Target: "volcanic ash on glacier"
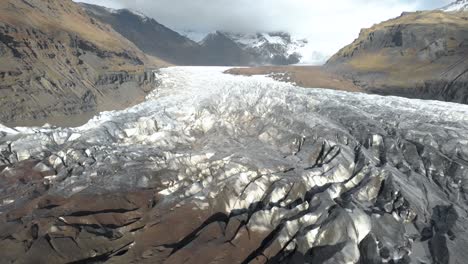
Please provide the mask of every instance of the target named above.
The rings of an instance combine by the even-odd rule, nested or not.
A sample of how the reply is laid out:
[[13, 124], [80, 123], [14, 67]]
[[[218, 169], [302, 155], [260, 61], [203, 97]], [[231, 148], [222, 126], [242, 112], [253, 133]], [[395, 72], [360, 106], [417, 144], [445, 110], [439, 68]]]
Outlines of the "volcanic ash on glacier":
[[467, 213], [468, 167], [468, 107], [463, 105], [297, 87], [262, 76], [245, 77], [222, 74], [225, 68], [207, 67], [172, 67], [156, 72], [159, 85], [144, 103], [123, 111], [103, 113], [80, 128], [0, 128], [0, 246], [2, 259], [26, 262], [39, 259], [55, 263], [79, 261], [109, 261], [113, 263], [160, 263], [166, 261], [173, 263], [251, 263], [463, 263], [468, 257]]

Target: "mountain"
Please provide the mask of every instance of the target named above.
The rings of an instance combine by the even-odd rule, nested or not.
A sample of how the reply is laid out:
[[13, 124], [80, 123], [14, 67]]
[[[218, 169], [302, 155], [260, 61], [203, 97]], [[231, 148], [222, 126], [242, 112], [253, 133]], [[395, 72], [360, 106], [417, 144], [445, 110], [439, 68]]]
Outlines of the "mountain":
[[159, 70], [156, 77], [160, 85], [143, 103], [125, 110], [103, 113], [80, 128], [9, 128], [0, 126], [0, 263], [186, 263], [351, 264], [422, 264], [465, 264], [468, 256], [468, 105], [318, 89], [306, 89], [261, 76], [246, 77], [223, 74], [224, 67], [171, 67]]
[[225, 34], [221, 32], [217, 31], [217, 32], [208, 34], [203, 40], [199, 43], [201, 47], [201, 53], [204, 56], [206, 65], [219, 65], [223, 66], [230, 65], [252, 65], [258, 62], [257, 58], [250, 54]]
[[468, 12], [445, 12], [437, 10], [407, 13], [403, 13], [400, 17], [383, 22], [367, 29], [363, 29], [357, 39], [334, 55], [326, 64], [326, 69], [345, 75], [369, 92], [418, 98], [440, 100], [463, 103], [468, 103], [468, 43]]
[[290, 34], [282, 32], [268, 33], [246, 34], [240, 34], [224, 32], [227, 36], [254, 57], [256, 57], [259, 64], [266, 64], [281, 65], [296, 64], [301, 61], [302, 55], [297, 52], [307, 44], [307, 40], [293, 40], [290, 35]]
[[447, 12], [467, 11], [468, 11], [468, 0], [458, 0], [440, 9]]
[[281, 32], [249, 34], [244, 34], [218, 31], [207, 34], [203, 34], [191, 31], [176, 32], [161, 24], [155, 20], [136, 11], [124, 9], [118, 10], [82, 3], [83, 7], [89, 15], [103, 23], [108, 24], [115, 30], [131, 41], [144, 52], [178, 65], [228, 65], [237, 66], [260, 65], [284, 65], [300, 63], [305, 58], [311, 58], [315, 61], [320, 60], [320, 55], [308, 50], [308, 42], [304, 40], [295, 40], [287, 33]]
[[284, 32], [266, 33], [246, 34], [221, 31], [217, 31], [209, 34], [202, 40], [199, 43], [205, 50], [204, 54], [212, 64], [219, 65], [286, 65], [301, 63], [302, 56], [300, 53], [308, 44], [306, 40], [294, 40], [289, 34]]
[[171, 63], [179, 65], [192, 64], [198, 64], [197, 62], [202, 60], [200, 53], [200, 46], [196, 43], [159, 23], [153, 19], [146, 16], [138, 12], [126, 9], [117, 10], [89, 4], [81, 3], [82, 6], [90, 16], [103, 23], [108, 24], [116, 31], [131, 41], [145, 53], [161, 58]]
[[[314, 50], [311, 44], [307, 39], [297, 39], [293, 37], [288, 33], [284, 32], [267, 32], [251, 34], [230, 32], [226, 31], [218, 31], [217, 34], [222, 34], [229, 38], [245, 51], [255, 58], [254, 65], [277, 65], [302, 64], [310, 64], [319, 65], [324, 63], [328, 58], [328, 56]], [[180, 31], [181, 34], [199, 43], [207, 34], [194, 31]]]
[[154, 67], [166, 64], [161, 60], [147, 56], [133, 44], [109, 27], [88, 16], [78, 5], [69, 0], [5, 0], [0, 7], [0, 121], [5, 124], [16, 125], [42, 124], [46, 122], [58, 124], [77, 124], [82, 123], [99, 111], [123, 108], [141, 100], [152, 87], [151, 83], [153, 78], [145, 69], [147, 66]]

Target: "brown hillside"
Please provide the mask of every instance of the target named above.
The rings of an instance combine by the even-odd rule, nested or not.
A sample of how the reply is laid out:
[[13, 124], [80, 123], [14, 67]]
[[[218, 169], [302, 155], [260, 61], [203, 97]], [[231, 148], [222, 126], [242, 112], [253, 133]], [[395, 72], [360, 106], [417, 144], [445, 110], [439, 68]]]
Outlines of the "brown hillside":
[[368, 91], [378, 93], [468, 103], [468, 50], [468, 12], [456, 12], [427, 11], [423, 12], [405, 13], [399, 17], [362, 30], [358, 38], [352, 43], [342, 49], [327, 62], [327, 69], [344, 74], [353, 79]]
[[81, 124], [88, 117], [98, 111], [125, 107], [142, 99], [150, 87], [150, 75], [145, 73], [145, 68], [165, 65], [162, 61], [152, 57], [148, 57], [129, 41], [107, 26], [89, 17], [81, 7], [70, 0], [5, 0], [0, 7], [0, 123], [11, 125], [37, 125], [47, 122], [70, 125], [66, 120], [79, 120]]

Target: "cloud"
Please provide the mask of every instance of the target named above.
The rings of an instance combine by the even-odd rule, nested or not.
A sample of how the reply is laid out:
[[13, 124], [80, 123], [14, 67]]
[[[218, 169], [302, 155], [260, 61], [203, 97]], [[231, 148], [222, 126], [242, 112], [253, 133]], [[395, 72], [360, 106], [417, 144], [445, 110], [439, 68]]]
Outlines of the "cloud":
[[448, 4], [451, 0], [320, 0], [168, 0], [80, 0], [86, 2], [116, 8], [128, 8], [137, 10], [176, 30], [192, 30], [200, 32], [208, 32], [220, 30], [244, 33], [263, 31], [286, 31], [301, 37], [307, 37], [313, 44], [315, 49], [328, 54], [333, 53], [356, 38], [361, 28], [369, 27], [376, 23], [398, 16], [404, 11], [410, 11], [440, 7]]
[[110, 8], [118, 9], [127, 8], [126, 5], [121, 4], [122, 1], [106, 0], [74, 0], [72, 1], [78, 2], [82, 2], [96, 5], [109, 7]]

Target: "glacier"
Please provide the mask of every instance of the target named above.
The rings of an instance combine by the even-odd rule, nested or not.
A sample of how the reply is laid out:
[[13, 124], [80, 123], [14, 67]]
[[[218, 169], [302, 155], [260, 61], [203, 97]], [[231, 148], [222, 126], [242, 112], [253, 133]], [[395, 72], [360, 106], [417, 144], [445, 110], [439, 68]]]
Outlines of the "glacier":
[[[47, 176], [32, 179], [47, 186], [40, 195], [66, 197], [150, 190], [159, 196], [156, 209], [203, 211], [210, 220], [221, 214], [225, 217], [218, 221], [225, 237], [231, 225], [237, 226], [228, 241], [238, 248], [244, 243], [249, 245], [242, 253], [236, 252], [242, 263], [257, 261], [261, 263], [463, 263], [468, 256], [468, 217], [468, 106], [444, 102], [419, 100], [298, 87], [293, 84], [276, 81], [266, 76], [236, 76], [225, 74], [226, 67], [169, 67], [155, 72], [159, 84], [143, 103], [121, 111], [103, 112], [81, 127], [73, 128], [40, 127], [30, 128], [8, 128], [0, 125], [0, 216], [27, 204], [32, 196], [25, 195], [33, 183], [11, 182], [20, 165], [34, 160], [31, 170]], [[196, 237], [190, 231], [181, 238], [158, 246], [172, 251], [168, 259], [189, 248], [209, 226], [205, 221], [196, 231]], [[123, 254], [109, 255], [118, 262], [125, 263], [129, 257], [140, 254], [138, 247], [148, 242], [132, 230], [132, 240]], [[262, 238], [252, 245], [239, 238], [244, 227], [252, 240], [256, 233]], [[63, 225], [72, 221], [65, 215], [57, 215]], [[50, 224], [48, 234], [57, 232]], [[119, 229], [122, 234], [130, 231]]]

